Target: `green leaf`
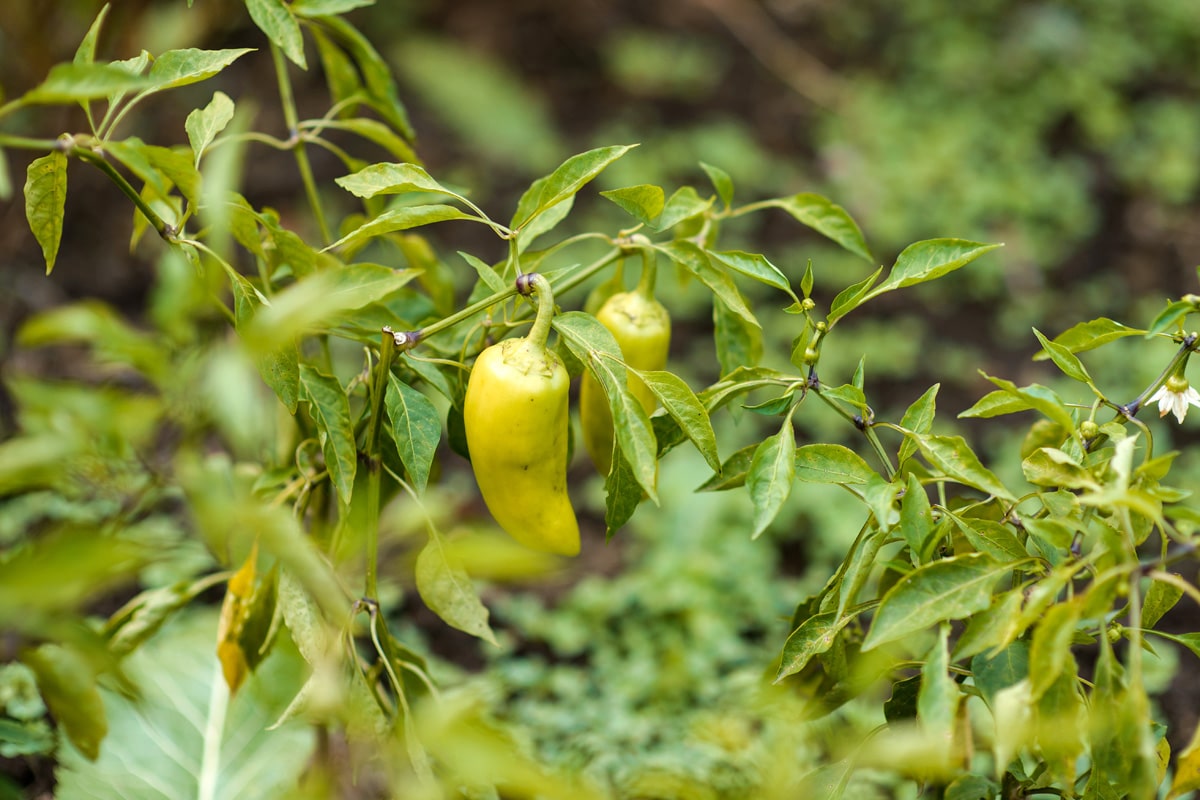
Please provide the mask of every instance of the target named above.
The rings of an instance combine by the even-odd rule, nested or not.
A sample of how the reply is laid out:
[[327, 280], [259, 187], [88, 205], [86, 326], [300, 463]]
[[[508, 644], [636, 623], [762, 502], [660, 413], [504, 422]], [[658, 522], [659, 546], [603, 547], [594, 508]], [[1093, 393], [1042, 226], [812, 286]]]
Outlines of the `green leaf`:
[[321, 128], [347, 131], [355, 134], [382, 147], [401, 163], [419, 163], [419, 158], [411, 146], [388, 126], [377, 120], [369, 118], [333, 119], [321, 119]]
[[351, 250], [374, 237], [448, 220], [478, 219], [452, 206], [440, 204], [409, 206], [391, 209], [358, 227], [332, 244], [324, 248], [322, 252], [339, 249]]
[[450, 626], [495, 645], [497, 642], [488, 622], [489, 612], [481, 601], [466, 571], [451, 559], [441, 535], [431, 527], [429, 541], [417, 557], [415, 569], [415, 578], [418, 591], [425, 604]]
[[1029, 652], [1031, 689], [1032, 697], [1036, 701], [1055, 683], [1072, 657], [1071, 648], [1076, 626], [1079, 622], [1081, 609], [1079, 602], [1064, 602], [1054, 604], [1043, 613], [1033, 634]]
[[614, 455], [611, 469], [605, 480], [606, 503], [605, 510], [606, 541], [610, 540], [616, 532], [628, 522], [646, 495], [618, 443], [614, 450]]
[[990, 392], [981, 398], [970, 408], [960, 413], [958, 418], [987, 418], [1030, 410], [1034, 409], [1029, 401], [1014, 393], [1002, 389]]
[[418, 493], [424, 492], [435, 453], [441, 437], [441, 423], [437, 409], [425, 395], [399, 380], [395, 374], [389, 374], [389, 381], [385, 399], [387, 413], [390, 420], [397, 449], [409, 477]]
[[687, 383], [674, 374], [664, 371], [640, 371], [627, 366], [628, 370], [635, 373], [653, 393], [669, 416], [678, 423], [679, 427], [713, 469], [720, 472], [721, 466], [715, 435], [707, 412]]
[[110, 9], [110, 4], [106, 3], [100, 10], [76, 51], [72, 63], [85, 65], [94, 63], [96, 47], [101, 27]]
[[1018, 561], [1026, 558], [1028, 554], [1021, 542], [1009, 527], [996, 521], [961, 517], [946, 511], [948, 515], [976, 551], [987, 554], [999, 561]]
[[200, 82], [216, 75], [243, 55], [254, 51], [250, 48], [217, 50], [204, 50], [189, 48], [172, 50], [163, 53], [155, 59], [149, 74], [150, 86], [144, 93], [154, 92]]
[[658, 231], [665, 231], [684, 221], [705, 213], [712, 205], [712, 198], [700, 198], [693, 187], [685, 186], [677, 190], [666, 202], [659, 217], [651, 227]]
[[[911, 404], [905, 412], [899, 425], [904, 429], [917, 434], [928, 434], [931, 430], [936, 411], [936, 397], [941, 384], [934, 384], [919, 398]], [[914, 439], [905, 436], [898, 451], [898, 461], [902, 464], [917, 452], [918, 447]]]
[[795, 436], [790, 414], [785, 419], [779, 432], [763, 440], [756, 449], [747, 474], [746, 482], [754, 508], [751, 538], [757, 538], [776, 517], [791, 493], [796, 470], [796, 455]]
[[553, 325], [570, 350], [592, 373], [604, 389], [613, 417], [616, 440], [638, 483], [651, 499], [657, 502], [656, 484], [657, 476], [656, 442], [650, 422], [640, 403], [628, 389], [626, 368], [620, 358], [620, 349], [612, 335], [597, 319], [583, 312], [569, 312], [555, 316]]
[[1158, 580], [1153, 580], [1150, 585], [1143, 600], [1141, 624], [1142, 628], [1153, 628], [1164, 615], [1176, 605], [1183, 595], [1183, 589], [1174, 583]]
[[949, 625], [944, 623], [938, 627], [938, 638], [927, 656], [921, 672], [921, 682], [917, 700], [917, 717], [926, 734], [951, 742], [956, 723], [958, 707], [963, 697], [958, 684], [949, 674], [950, 663], [948, 642]]
[[[341, 106], [345, 109], [342, 116], [356, 113], [358, 103], [342, 105], [346, 101], [355, 98], [365, 102], [369, 100], [364, 88], [357, 69], [345, 50], [333, 42], [321, 27], [315, 25], [307, 27], [316, 45], [324, 76], [330, 95], [331, 104]], [[293, 3], [293, 12], [302, 17], [307, 16]], [[415, 159], [400, 156], [399, 161], [415, 161]]]
[[866, 484], [879, 476], [860, 456], [842, 445], [817, 443], [800, 446], [795, 452], [796, 478], [803, 482], [848, 485], [859, 485]]
[[280, 0], [245, 0], [248, 12], [257, 27], [294, 63], [302, 69], [307, 69], [302, 36], [299, 24], [288, 7]]
[[189, 113], [185, 122], [185, 127], [194, 156], [194, 163], [197, 167], [204, 152], [217, 136], [233, 119], [235, 108], [233, 101], [223, 92], [214, 92], [211, 102], [203, 109], [196, 109]]
[[1059, 368], [1065, 374], [1073, 379], [1086, 384], [1094, 388], [1094, 384], [1090, 375], [1080, 360], [1066, 347], [1050, 341], [1038, 330], [1034, 328], [1034, 333], [1043, 346], [1043, 352], [1048, 354], [1050, 358]]
[[937, 561], [919, 568], [901, 578], [885, 595], [861, 649], [865, 652], [880, 645], [926, 629], [942, 621], [965, 618], [984, 610], [990, 605], [992, 595], [991, 588], [1000, 577], [1011, 572], [1012, 564], [1000, 564], [986, 554], [972, 553]]
[[763, 333], [757, 323], [752, 324], [718, 297], [713, 302], [714, 341], [722, 375], [727, 375], [737, 369], [755, 365], [761, 360], [763, 353]]
[[1154, 319], [1145, 334], [1145, 338], [1151, 338], [1160, 333], [1164, 333], [1169, 329], [1181, 327], [1183, 321], [1189, 313], [1195, 310], [1195, 306], [1190, 302], [1180, 300], [1169, 303]]
[[836, 322], [861, 304], [868, 297], [868, 293], [882, 271], [882, 266], [874, 272], [858, 282], [843, 289], [832, 301], [827, 319], [828, 324], [832, 326]]
[[726, 171], [701, 161], [700, 166], [708, 176], [724, 206], [728, 209], [731, 205], [734, 192], [734, 185], [731, 177]]
[[375, 49], [367, 38], [341, 16], [322, 16], [321, 25], [335, 36], [352, 56], [361, 75], [373, 108], [385, 122], [411, 142], [416, 138], [407, 116], [406, 110], [399, 98], [391, 68]]
[[713, 266], [706, 252], [693, 242], [682, 240], [654, 246], [656, 249], [665, 254], [674, 262], [682, 266], [694, 275], [711, 290], [719, 300], [751, 326], [757, 327], [761, 326], [734, 283], [727, 273]]
[[649, 226], [662, 213], [665, 202], [665, 194], [662, 188], [656, 185], [642, 184], [611, 190], [601, 191], [600, 195], [614, 203], [639, 221]]
[[28, 104], [55, 104], [106, 98], [113, 94], [142, 89], [154, 83], [151, 78], [134, 74], [122, 67], [114, 64], [101, 64], [63, 63], [53, 67], [44, 81], [20, 98], [21, 102]]
[[802, 224], [827, 237], [845, 249], [871, 262], [875, 260], [867, 246], [858, 225], [842, 207], [833, 203], [823, 196], [811, 193], [800, 193], [791, 197], [768, 201], [767, 205], [781, 208]]
[[54, 266], [62, 237], [67, 183], [67, 158], [64, 152], [55, 151], [30, 162], [27, 172], [27, 178], [24, 189], [26, 215], [30, 228], [41, 247], [49, 276]]
[[1059, 449], [1050, 447], [1040, 447], [1022, 461], [1022, 468], [1025, 478], [1034, 485], [1075, 489], [1087, 488], [1097, 490], [1102, 488], [1088, 470], [1079, 465], [1071, 455]]
[[901, 501], [900, 526], [901, 536], [907, 544], [914, 560], [920, 558], [926, 541], [934, 528], [931, 506], [926, 491], [915, 474], [909, 472], [905, 492]]
[[778, 683], [784, 679], [803, 670], [814, 657], [826, 652], [831, 648], [839, 633], [856, 615], [851, 613], [840, 617], [835, 610], [809, 617], [792, 632], [785, 643], [779, 667], [773, 683]]
[[800, 302], [798, 297], [794, 293], [786, 276], [776, 266], [772, 264], [762, 255], [747, 253], [741, 251], [709, 252], [710, 258], [753, 279], [778, 289], [788, 294], [796, 303]]
[[64, 800], [83, 800], [107, 793], [128, 800], [161, 800], [165, 798], [254, 796], [275, 797], [292, 795], [311, 757], [316, 738], [311, 726], [295, 723], [268, 731], [302, 683], [302, 660], [278, 647], [231, 701], [212, 650], [217, 628], [215, 614], [197, 613], [170, 625], [122, 663], [128, 684], [138, 687], [138, 700], [105, 689], [102, 700], [108, 710], [110, 733], [95, 763], [86, 762], [72, 748], [62, 751], [55, 796]]
[[431, 177], [422, 166], [410, 163], [376, 163], [350, 175], [335, 179], [336, 183], [351, 194], [361, 198], [369, 198], [382, 194], [394, 194], [414, 192], [434, 193], [457, 197], [455, 193], [443, 186]]
[[970, 665], [975, 677], [975, 684], [979, 689], [985, 701], [992, 706], [1000, 692], [1020, 682], [1029, 676], [1029, 641], [1018, 640], [1005, 647], [1002, 651], [993, 655], [978, 655], [973, 658]]
[[[263, 380], [274, 392], [290, 413], [295, 414], [299, 397], [299, 352], [294, 341], [280, 343], [278, 348], [258, 352], [254, 354], [256, 368]], [[235, 305], [235, 319], [239, 331], [251, 321], [264, 301], [249, 281], [240, 275], [230, 275]]]
[[[1102, 317], [1087, 322], [1079, 323], [1055, 337], [1054, 342], [1072, 353], [1086, 351], [1125, 337], [1144, 334], [1144, 330], [1131, 328], [1107, 318]], [[1033, 360], [1044, 360], [1050, 357], [1046, 349], [1036, 353]]]
[[1029, 407], [1038, 411], [1065, 430], [1069, 431], [1074, 429], [1075, 423], [1071, 413], [1064, 402], [1053, 390], [1035, 383], [1024, 387], [1018, 387], [1008, 380], [991, 376], [980, 372], [991, 382], [1003, 390], [1023, 400]]
[[696, 491], [723, 491], [743, 486], [758, 443], [743, 447], [728, 458], [722, 465], [718, 473], [713, 476], [696, 489]]
[[347, 395], [336, 378], [322, 373], [310, 364], [300, 364], [300, 384], [304, 399], [309, 402], [312, 415], [318, 427], [327, 469], [340, 498], [346, 503], [350, 503], [357, 463], [357, 454]]
[[870, 298], [888, 291], [934, 280], [962, 267], [984, 254], [1001, 246], [1000, 244], [984, 244], [958, 239], [934, 239], [914, 243], [901, 252], [886, 279], [871, 291]]
[[509, 285], [497, 272], [491, 265], [468, 253], [459, 250], [458, 254], [475, 270], [491, 292], [497, 293], [509, 290]]
[[291, 5], [291, 11], [298, 16], [308, 18], [322, 16], [329, 16], [342, 14], [354, 9], [375, 5], [375, 0], [295, 0]]
[[95, 761], [99, 757], [101, 744], [108, 732], [105, 705], [97, 686], [95, 670], [83, 654], [72, 648], [57, 644], [44, 644], [23, 654], [22, 660], [35, 673], [41, 694], [58, 724], [63, 728], [73, 745], [89, 760]]
[[621, 157], [636, 145], [599, 147], [570, 157], [546, 177], [538, 193], [536, 201], [524, 209], [520, 209], [510, 225], [514, 229], [525, 227], [533, 218], [575, 194], [610, 164]]
[[964, 439], [960, 436], [913, 435], [926, 459], [949, 478], [965, 485], [973, 487], [989, 495], [1012, 502], [1017, 502], [1015, 498], [993, 473], [984, 467]]

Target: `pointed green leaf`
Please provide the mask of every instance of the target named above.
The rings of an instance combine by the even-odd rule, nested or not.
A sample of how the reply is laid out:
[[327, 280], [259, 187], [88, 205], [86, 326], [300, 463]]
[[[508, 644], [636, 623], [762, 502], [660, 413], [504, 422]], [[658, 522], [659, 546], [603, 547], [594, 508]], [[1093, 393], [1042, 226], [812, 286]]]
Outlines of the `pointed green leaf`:
[[153, 79], [135, 74], [116, 64], [71, 64], [63, 63], [53, 67], [44, 81], [19, 99], [26, 104], [55, 104], [106, 98], [113, 94], [141, 89], [153, 84]]
[[100, 10], [77, 49], [72, 63], [85, 65], [94, 63], [97, 42], [102, 25], [110, 9], [110, 4], [106, 3]]
[[101, 744], [108, 732], [105, 704], [98, 689], [96, 671], [85, 656], [74, 648], [52, 643], [41, 645], [23, 654], [22, 660], [36, 674], [38, 687], [47, 706], [74, 746], [92, 762], [100, 756]]
[[859, 485], [866, 484], [879, 476], [860, 456], [842, 445], [818, 443], [800, 446], [795, 452], [796, 479], [806, 482], [848, 485]]
[[292, 12], [298, 16], [308, 18], [323, 16], [330, 16], [343, 14], [353, 9], [375, 5], [375, 0], [295, 0], [291, 5]]
[[692, 186], [684, 186], [674, 192], [666, 202], [658, 218], [651, 227], [658, 231], [665, 231], [684, 221], [705, 213], [712, 205], [712, 198], [705, 199], [700, 197]]
[[357, 454], [347, 395], [336, 378], [322, 373], [311, 365], [301, 364], [300, 369], [300, 383], [304, 398], [309, 402], [312, 415], [318, 427], [327, 470], [341, 500], [346, 503], [350, 502], [357, 465]]
[[614, 203], [642, 223], [648, 225], [652, 225], [654, 220], [662, 213], [665, 202], [665, 194], [662, 188], [656, 185], [642, 184], [612, 190], [600, 191], [600, 195]]
[[989, 556], [978, 552], [940, 560], [923, 566], [904, 576], [884, 596], [862, 648], [864, 652], [880, 645], [928, 628], [942, 621], [966, 618], [990, 607], [992, 587], [1001, 576], [1009, 574], [1012, 568], [1011, 564], [999, 564]]
[[949, 478], [965, 485], [973, 487], [987, 494], [1012, 502], [1017, 500], [990, 470], [985, 468], [963, 438], [958, 436], [913, 435], [926, 459]]
[[1022, 560], [1028, 556], [1025, 548], [1012, 530], [1007, 526], [991, 520], [965, 518], [946, 512], [976, 552], [984, 553], [1001, 562]]
[[718, 473], [713, 476], [698, 487], [695, 491], [723, 491], [743, 486], [758, 443], [743, 447], [725, 460]]
[[1070, 350], [1056, 343], [1050, 341], [1038, 330], [1034, 328], [1034, 333], [1043, 346], [1043, 350], [1065, 375], [1078, 381], [1094, 387], [1091, 377], [1082, 363]]
[[756, 323], [749, 323], [744, 316], [731, 307], [719, 297], [715, 297], [713, 303], [714, 338], [718, 361], [721, 367], [721, 375], [727, 375], [736, 369], [755, 365], [761, 360], [763, 353], [763, 337], [761, 327]]
[[857, 615], [851, 614], [840, 616], [834, 610], [809, 617], [794, 630], [785, 642], [779, 668], [773, 683], [778, 683], [787, 677], [803, 670], [814, 657], [828, 651], [832, 646], [838, 634]]
[[1146, 333], [1144, 338], [1150, 338], [1158, 334], [1166, 332], [1170, 329], [1180, 328], [1184, 319], [1195, 310], [1195, 306], [1190, 302], [1180, 300], [1169, 303], [1154, 319]]
[[481, 601], [466, 571], [451, 559], [440, 533], [431, 528], [429, 540], [418, 556], [415, 569], [415, 578], [418, 591], [425, 604], [450, 626], [495, 645], [497, 642], [488, 622], [489, 612]]
[[383, 120], [410, 142], [415, 141], [415, 134], [408, 118], [406, 110], [399, 97], [391, 69], [366, 37], [341, 16], [322, 16], [321, 26], [332, 33], [351, 55], [361, 75], [369, 97], [371, 106]]
[[842, 290], [832, 301], [827, 319], [828, 324], [832, 325], [857, 307], [869, 297], [868, 293], [882, 271], [882, 267], [858, 282]]
[[[1055, 337], [1053, 341], [1070, 352], [1075, 353], [1090, 350], [1124, 337], [1145, 334], [1144, 330], [1131, 328], [1107, 318], [1103, 317], [1077, 324]], [[1034, 355], [1034, 360], [1044, 360], [1050, 357], [1047, 351], [1043, 350]]]
[[1151, 583], [1143, 601], [1141, 624], [1142, 628], [1153, 628], [1162, 617], [1176, 605], [1183, 595], [1183, 589], [1179, 585], [1156, 579]]
[[196, 109], [189, 113], [185, 122], [185, 127], [194, 156], [194, 163], [198, 166], [203, 153], [233, 118], [235, 106], [232, 100], [222, 92], [214, 92], [211, 102], [203, 109]]
[[1014, 393], [1001, 389], [990, 392], [981, 398], [970, 408], [960, 413], [958, 418], [987, 418], [1030, 410], [1034, 409], [1029, 401]]
[[801, 193], [790, 197], [771, 201], [767, 204], [783, 209], [802, 224], [827, 237], [845, 249], [863, 258], [869, 262], [873, 262], [874, 258], [868, 248], [857, 224], [842, 207], [833, 203], [823, 196], [811, 193]]
[[[900, 423], [901, 427], [914, 433], [925, 434], [931, 432], [936, 410], [936, 397], [941, 384], [934, 384], [919, 398], [911, 404], [905, 412]], [[909, 437], [904, 437], [898, 452], [898, 460], [902, 464], [918, 450], [915, 440]]]
[[664, 371], [640, 371], [627, 366], [628, 370], [635, 373], [653, 393], [666, 412], [677, 422], [683, 432], [713, 469], [719, 471], [721, 466], [715, 435], [707, 412], [687, 383], [672, 373]]
[[[309, 26], [308, 30], [313, 37], [321, 63], [323, 75], [330, 94], [331, 103], [345, 109], [342, 114], [343, 117], [357, 112], [357, 104], [342, 104], [353, 97], [358, 98], [365, 102], [368, 98], [363, 87], [358, 70], [346, 52], [332, 40], [320, 26]], [[299, 17], [307, 16], [293, 3], [293, 10]], [[416, 161], [417, 159], [405, 157], [398, 157], [398, 161]]]
[[949, 672], [950, 664], [948, 641], [949, 625], [944, 623], [939, 626], [937, 639], [926, 658], [921, 674], [921, 681], [917, 701], [917, 719], [927, 734], [946, 741], [952, 740], [959, 705], [964, 696]]
[[655, 248], [696, 276], [703, 283], [731, 310], [752, 326], [761, 327], [745, 300], [730, 277], [723, 271], [713, 266], [706, 252], [693, 242], [681, 240], [659, 245]]
[[923, 551], [925, 543], [934, 529], [931, 507], [926, 491], [915, 474], [909, 472], [905, 493], [901, 502], [900, 523], [900, 532], [915, 560], [919, 559]]
[[488, 288], [495, 294], [509, 290], [509, 285], [497, 272], [491, 265], [468, 253], [461, 251], [457, 252], [479, 275]]
[[786, 275], [762, 255], [736, 251], [710, 252], [710, 257], [717, 262], [758, 281], [787, 293], [795, 302], [799, 303], [799, 298], [794, 294]]
[[321, 119], [321, 128], [347, 131], [355, 134], [382, 147], [401, 163], [419, 163], [419, 158], [411, 146], [388, 126], [377, 120], [369, 118], [333, 119]]
[[41, 247], [49, 276], [54, 266], [62, 237], [67, 183], [67, 158], [64, 152], [55, 151], [47, 155], [36, 159], [29, 164], [24, 191], [26, 216], [31, 230]]
[[145, 92], [165, 90], [191, 84], [205, 80], [217, 74], [243, 55], [253, 51], [251, 48], [216, 50], [204, 50], [188, 48], [172, 50], [163, 53], [155, 59], [148, 77], [152, 84]]
[[1000, 244], [985, 244], [957, 239], [934, 239], [914, 243], [901, 252], [887, 277], [868, 296], [873, 297], [885, 292], [933, 280], [960, 268], [984, 254], [1001, 246]]
[[361, 198], [369, 198], [382, 194], [394, 194], [414, 192], [436, 193], [451, 196], [458, 196], [436, 181], [419, 165], [408, 163], [376, 163], [350, 175], [335, 179], [336, 183], [351, 194]]
[[582, 312], [569, 312], [555, 316], [553, 325], [570, 350], [592, 373], [604, 389], [613, 417], [616, 440], [638, 483], [653, 500], [657, 502], [656, 484], [657, 474], [656, 443], [652, 428], [644, 409], [628, 389], [626, 368], [620, 358], [620, 349], [611, 333], [595, 318]]
[[389, 374], [389, 382], [385, 398], [386, 410], [391, 423], [398, 452], [417, 493], [424, 492], [433, 460], [441, 435], [441, 424], [437, 409], [425, 395], [399, 380], [395, 374]]
[[734, 191], [734, 186], [731, 176], [725, 171], [712, 165], [700, 161], [701, 168], [705, 171], [717, 192], [719, 197], [726, 208], [729, 208], [732, 202]]
[[605, 510], [606, 541], [610, 540], [616, 532], [628, 522], [646, 495], [643, 489], [618, 444], [614, 449], [613, 463], [605, 482], [606, 505]]
[[[299, 354], [295, 342], [280, 344], [278, 349], [255, 353], [254, 357], [257, 369], [264, 382], [272, 389], [291, 414], [295, 413], [299, 397]], [[252, 319], [263, 304], [262, 298], [247, 279], [239, 275], [231, 275], [231, 286], [235, 303], [235, 320], [239, 330]]]
[[1034, 631], [1030, 647], [1030, 677], [1033, 700], [1037, 700], [1055, 683], [1072, 657], [1071, 648], [1076, 626], [1079, 622], [1081, 609], [1078, 602], [1055, 603], [1044, 612]]
[[245, 0], [248, 12], [257, 27], [294, 63], [302, 69], [307, 68], [302, 35], [299, 24], [288, 7], [280, 0]]
[[536, 201], [532, 206], [514, 217], [511, 227], [517, 229], [524, 227], [536, 216], [576, 193], [609, 165], [637, 145], [600, 147], [568, 158], [545, 179]]
[[790, 414], [785, 419], [780, 431], [762, 441], [757, 448], [747, 473], [746, 482], [754, 508], [751, 538], [757, 538], [776, 517], [791, 493], [796, 470], [796, 454], [795, 437]]
[[324, 248], [322, 252], [340, 249], [352, 250], [374, 237], [448, 220], [478, 219], [452, 206], [440, 204], [398, 207], [386, 211], [347, 234], [332, 244]]
[[1040, 447], [1022, 461], [1022, 469], [1026, 479], [1033, 485], [1074, 489], [1086, 488], [1100, 490], [1100, 485], [1088, 470], [1079, 465], [1073, 457], [1064, 451], [1051, 447]]
[[1007, 380], [987, 375], [981, 372], [986, 378], [1001, 389], [1019, 398], [1028, 404], [1030, 408], [1035, 409], [1067, 431], [1074, 430], [1075, 423], [1071, 413], [1064, 402], [1053, 390], [1035, 383], [1024, 387], [1018, 387], [1013, 383]]

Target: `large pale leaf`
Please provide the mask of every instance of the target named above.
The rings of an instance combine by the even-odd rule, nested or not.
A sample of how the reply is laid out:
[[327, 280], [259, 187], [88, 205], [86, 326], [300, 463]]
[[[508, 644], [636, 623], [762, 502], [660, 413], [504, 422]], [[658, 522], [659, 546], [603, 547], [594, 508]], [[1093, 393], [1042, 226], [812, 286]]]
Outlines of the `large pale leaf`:
[[26, 216], [31, 230], [42, 249], [48, 275], [53, 269], [61, 242], [67, 185], [67, 156], [58, 150], [31, 162], [27, 170], [27, 179], [24, 188]]
[[806, 482], [851, 485], [867, 484], [872, 478], [879, 478], [878, 474], [858, 455], [842, 445], [817, 443], [801, 446], [795, 451], [796, 479]]
[[827, 237], [850, 252], [858, 255], [868, 261], [875, 261], [857, 224], [841, 206], [833, 203], [823, 196], [811, 193], [801, 193], [793, 196], [772, 201], [769, 204], [784, 210], [804, 225]]
[[997, 244], [985, 244], [957, 239], [934, 239], [914, 243], [901, 252], [887, 277], [871, 291], [868, 297], [873, 297], [885, 292], [933, 280], [960, 268], [984, 254], [1001, 246]]
[[601, 147], [570, 157], [545, 178], [535, 199], [523, 197], [512, 223], [514, 229], [524, 227], [536, 216], [572, 196], [610, 164], [637, 145]]
[[148, 76], [151, 83], [146, 92], [162, 90], [187, 85], [205, 80], [217, 74], [243, 55], [253, 51], [249, 48], [218, 50], [204, 50], [189, 48], [166, 51], [156, 58]]
[[449, 625], [493, 644], [498, 644], [488, 622], [489, 611], [482, 603], [466, 571], [450, 557], [440, 533], [431, 528], [429, 541], [418, 556], [415, 570], [417, 587], [424, 603]]
[[[1110, 319], [1102, 317], [1090, 321], [1076, 324], [1051, 340], [1072, 353], [1090, 350], [1121, 338], [1145, 334], [1144, 330], [1132, 328]], [[1034, 360], [1042, 360], [1051, 357], [1045, 349], [1035, 354]]]
[[126, 675], [142, 694], [136, 701], [115, 692], [102, 691], [109, 719], [109, 733], [95, 762], [87, 762], [72, 747], [62, 750], [55, 796], [61, 800], [98, 800], [117, 796], [127, 800], [172, 800], [286, 796], [308, 764], [316, 736], [304, 725], [286, 725], [267, 732], [301, 684], [303, 663], [293, 651], [280, 648], [250, 677], [235, 699], [230, 700], [213, 647], [217, 625], [216, 614], [198, 612], [173, 622], [122, 663]]
[[928, 628], [942, 621], [965, 618], [984, 610], [990, 605], [993, 586], [1000, 577], [1011, 572], [1012, 565], [999, 563], [986, 554], [972, 553], [934, 562], [919, 568], [903, 577], [884, 597], [863, 645], [864, 651]]

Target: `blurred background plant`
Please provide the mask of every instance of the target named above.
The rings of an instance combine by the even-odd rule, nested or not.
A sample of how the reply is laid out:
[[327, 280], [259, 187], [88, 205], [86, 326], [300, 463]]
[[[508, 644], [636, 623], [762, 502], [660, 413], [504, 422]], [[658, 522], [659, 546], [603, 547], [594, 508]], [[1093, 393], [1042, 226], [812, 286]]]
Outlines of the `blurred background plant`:
[[[837, 200], [861, 223], [883, 264], [907, 242], [942, 234], [1008, 245], [954, 279], [879, 300], [869, 318], [851, 322], [823, 356], [825, 374], [847, 380], [863, 351], [879, 417], [893, 417], [933, 382], [942, 382], [942, 424], [989, 388], [973, 368], [1027, 382], [1049, 374], [1028, 358], [1038, 349], [1031, 325], [1052, 336], [1079, 320], [1105, 316], [1143, 326], [1166, 298], [1194, 291], [1200, 168], [1200, 8], [1190, 0], [1010, 2], [771, 0], [667, 0], [650, 4], [420, 0], [390, 2], [350, 12], [395, 69], [429, 170], [485, 207], [510, 207], [529, 181], [572, 152], [624, 140], [643, 144], [603, 176], [601, 189], [640, 183], [704, 185], [698, 162], [714, 163], [735, 177], [740, 199], [815, 190]], [[837, 564], [851, 538], [858, 508], [829, 488], [799, 486], [765, 541], [748, 542], [744, 496], [689, 497], [707, 473], [681, 453], [664, 473], [664, 510], [638, 516], [631, 535], [551, 581], [485, 591], [502, 636], [497, 650], [450, 631], [405, 599], [412, 588], [391, 582], [406, 629], [424, 644], [440, 676], [480, 692], [489, 708], [548, 762], [580, 768], [631, 797], [751, 796], [777, 779], [757, 767], [786, 747], [800, 772], [817, 761], [817, 735], [774, 723], [789, 707], [750, 697], [784, 636], [791, 607]], [[122, 444], [160, 434], [164, 407], [127, 385], [80, 405], [52, 379], [85, 377], [92, 366], [81, 355], [14, 346], [13, 333], [31, 315], [86, 296], [111, 303], [142, 329], [174, 330], [154, 348], [128, 334], [150, 375], [187, 398], [190, 330], [207, 315], [183, 264], [159, 259], [154, 248], [114, 246], [129, 228], [128, 205], [84, 200], [113, 193], [98, 173], [75, 170], [60, 264], [50, 281], [17, 202], [0, 205], [0, 343], [0, 437], [17, 428], [47, 431], [74, 465], [68, 485], [0, 503], [0, 543], [19, 553], [34, 529], [69, 535], [118, 518], [136, 522], [128, 551], [111, 552], [80, 580], [94, 590], [150, 546], [178, 555], [140, 580], [162, 588], [212, 566], [202, 549], [189, 547], [170, 505]], [[234, 0], [129, 0], [114, 5], [103, 47], [116, 58], [177, 47], [258, 47], [262, 42]], [[72, 53], [101, 4], [92, 0], [51, 0], [0, 6], [0, 87], [15, 97]], [[202, 89], [174, 93], [129, 122], [146, 141], [179, 141], [185, 114], [218, 88], [256, 107], [255, 126], [284, 135], [273, 83], [240, 62]], [[811, 257], [818, 274], [864, 277], [863, 264], [768, 214], [729, 227], [795, 278]], [[664, 279], [661, 290], [677, 324], [671, 367], [697, 386], [714, 378], [707, 307], [687, 281]], [[246, 197], [304, 225], [303, 193], [287, 154], [256, 150], [243, 174]], [[48, 749], [26, 674], [0, 672], [5, 723], [22, 726], [30, 754]], [[1126, 358], [1118, 345], [1088, 361], [1093, 374], [1132, 393], [1152, 380], [1158, 366]], [[1175, 738], [1193, 729], [1198, 688], [1163, 680]], [[759, 295], [768, 354], [787, 354], [795, 329]], [[608, 203], [582, 200], [571, 225], [614, 230], [625, 222]], [[453, 240], [428, 235], [438, 253], [496, 248], [486, 233], [455, 229]], [[347, 201], [329, 187], [345, 171], [331, 156], [312, 154], [330, 205]], [[795, 423], [832, 441], [842, 423], [809, 407]], [[719, 430], [726, 453], [758, 433], [750, 415]], [[298, 104], [325, 90], [317, 68], [297, 78]], [[65, 128], [62, 112], [35, 110], [17, 122]], [[1017, 452], [1023, 429], [986, 442], [996, 456]], [[468, 493], [450, 475], [448, 507], [454, 515]], [[10, 775], [29, 768], [12, 747], [0, 757]], [[1195, 420], [1160, 437], [1195, 442]], [[1200, 480], [1198, 465], [1185, 453], [1175, 469]], [[10, 174], [23, 175], [26, 155], [8, 153]], [[208, 423], [189, 418], [182, 427], [196, 433]], [[603, 512], [594, 480], [590, 512]]]

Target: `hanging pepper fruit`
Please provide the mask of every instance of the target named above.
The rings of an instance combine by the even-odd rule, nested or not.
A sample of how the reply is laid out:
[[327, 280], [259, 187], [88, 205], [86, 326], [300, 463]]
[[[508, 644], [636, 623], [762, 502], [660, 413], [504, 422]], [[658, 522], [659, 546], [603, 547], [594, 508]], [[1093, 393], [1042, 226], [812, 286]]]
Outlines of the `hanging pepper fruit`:
[[518, 277], [518, 287], [523, 294], [538, 293], [538, 313], [527, 337], [507, 339], [484, 350], [477, 358], [469, 377], [464, 406], [465, 433], [472, 467], [485, 503], [500, 527], [518, 541], [533, 549], [572, 556], [580, 551], [579, 528], [566, 486], [569, 420], [568, 411], [569, 377], [559, 358], [545, 347], [555, 306], [549, 283], [542, 275], [531, 273]]
[[[638, 370], [661, 370], [666, 364], [670, 340], [670, 318], [666, 308], [654, 298], [656, 272], [655, 253], [646, 249], [643, 253], [643, 272], [635, 290], [612, 295], [596, 314], [597, 320], [612, 333], [620, 348], [626, 364]], [[613, 419], [604, 389], [590, 372], [584, 372], [580, 390], [580, 414], [584, 445], [600, 473], [607, 475], [611, 468], [614, 437]], [[657, 399], [644, 382], [630, 373], [626, 385], [648, 414], [657, 407]]]

